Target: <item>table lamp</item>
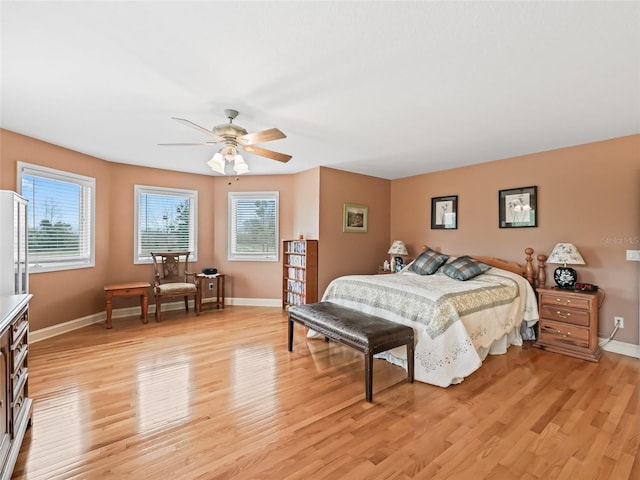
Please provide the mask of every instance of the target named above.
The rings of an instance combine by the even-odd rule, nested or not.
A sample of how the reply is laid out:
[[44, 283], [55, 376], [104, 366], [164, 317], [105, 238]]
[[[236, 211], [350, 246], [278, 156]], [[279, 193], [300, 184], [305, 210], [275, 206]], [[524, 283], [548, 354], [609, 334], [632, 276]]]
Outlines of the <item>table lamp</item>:
[[395, 256], [401, 256], [408, 255], [408, 252], [403, 242], [399, 240], [394, 240], [388, 252], [391, 256], [391, 271], [394, 272], [396, 271], [396, 265]]
[[547, 264], [561, 264], [562, 266], [557, 267], [554, 272], [554, 280], [559, 288], [568, 289], [574, 288], [577, 278], [577, 274], [576, 270], [566, 265], [584, 265], [585, 263], [577, 248], [572, 243], [557, 243], [553, 249], [547, 260]]

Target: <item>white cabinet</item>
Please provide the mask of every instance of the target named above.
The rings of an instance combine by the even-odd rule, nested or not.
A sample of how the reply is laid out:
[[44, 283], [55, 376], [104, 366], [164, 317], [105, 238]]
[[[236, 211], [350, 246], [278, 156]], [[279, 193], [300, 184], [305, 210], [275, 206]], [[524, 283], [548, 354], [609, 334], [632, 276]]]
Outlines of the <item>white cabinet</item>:
[[13, 191], [0, 190], [0, 294], [10, 295], [15, 294], [25, 294], [29, 292], [28, 281], [27, 236], [27, 200]]

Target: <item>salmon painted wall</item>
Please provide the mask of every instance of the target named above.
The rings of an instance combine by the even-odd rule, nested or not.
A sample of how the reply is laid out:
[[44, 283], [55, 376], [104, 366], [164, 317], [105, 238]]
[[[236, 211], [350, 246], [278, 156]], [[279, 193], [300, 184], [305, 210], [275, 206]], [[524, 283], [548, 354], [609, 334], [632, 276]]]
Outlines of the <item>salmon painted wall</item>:
[[[390, 245], [389, 229], [390, 209], [389, 198], [391, 181], [323, 167], [320, 170], [320, 219], [318, 292], [320, 298], [330, 281], [339, 276], [349, 274], [373, 274], [389, 255], [386, 254]], [[368, 206], [368, 233], [343, 233], [343, 207], [344, 203], [362, 204]]]
[[320, 168], [314, 168], [294, 175], [294, 208], [292, 231], [288, 232], [281, 231], [281, 236], [282, 240], [296, 238], [301, 234], [308, 239], [317, 239], [319, 238], [320, 184]]
[[[229, 298], [280, 300], [281, 296], [281, 279], [282, 268], [280, 262], [232, 262], [227, 260], [228, 230], [227, 226], [228, 216], [227, 197], [229, 191], [279, 191], [280, 205], [280, 230], [289, 234], [293, 231], [294, 176], [214, 177], [112, 163], [5, 130], [0, 130], [0, 189], [16, 190], [17, 162], [21, 161], [81, 174], [96, 178], [96, 266], [92, 268], [34, 274], [30, 275], [30, 290], [34, 297], [31, 303], [30, 316], [32, 331], [103, 312], [105, 308], [103, 286], [109, 283], [152, 280], [152, 266], [148, 264], [137, 265], [133, 264], [134, 184], [198, 190], [198, 259], [192, 267], [196, 272], [208, 265], [227, 273], [226, 294]], [[137, 305], [136, 298], [120, 298], [115, 308]]]
[[30, 323], [33, 330], [84, 317], [105, 309], [103, 286], [108, 276], [109, 266], [113, 258], [109, 241], [110, 235], [109, 206], [113, 189], [111, 180], [112, 164], [103, 160], [1, 129], [0, 162], [0, 189], [17, 191], [17, 162], [21, 161], [47, 167], [76, 173], [96, 178], [96, 226], [95, 267], [55, 272], [31, 274], [29, 280], [30, 291], [34, 296], [30, 304]]
[[[211, 264], [214, 250], [213, 233], [210, 227], [212, 220], [206, 213], [212, 210], [214, 206], [213, 184], [214, 180], [212, 176], [197, 175], [172, 171], [114, 163], [110, 163], [112, 187], [109, 193], [109, 250], [107, 279], [108, 283], [117, 283], [133, 281], [148, 281], [153, 284], [153, 267], [149, 264], [134, 264], [135, 185], [196, 190], [198, 194], [198, 223], [197, 230], [198, 244], [197, 261], [193, 263], [191, 270], [199, 272], [205, 266]], [[117, 300], [116, 308], [138, 304], [137, 298], [123, 298]], [[100, 295], [95, 311], [104, 310], [103, 295]]]
[[[227, 296], [231, 298], [280, 301], [281, 263], [235, 262], [227, 261], [228, 222], [227, 197], [229, 191], [280, 191], [280, 232], [283, 239], [302, 233], [308, 238], [319, 238], [319, 296], [334, 277], [352, 273], [373, 273], [386, 258], [391, 239], [403, 239], [412, 258], [418, 254], [420, 244], [427, 243], [446, 252], [487, 254], [521, 262], [526, 245], [547, 255], [557, 241], [569, 241], [577, 245], [588, 265], [577, 268], [580, 280], [599, 284], [608, 294], [601, 309], [600, 336], [607, 336], [612, 328], [614, 314], [625, 317], [625, 327], [614, 339], [638, 345], [638, 302], [640, 263], [625, 261], [625, 249], [640, 249], [640, 135], [616, 139], [392, 181], [322, 167], [295, 175], [232, 177], [203, 176], [113, 163], [0, 129], [0, 189], [16, 190], [16, 162], [22, 161], [96, 177], [96, 268], [34, 274], [29, 278], [32, 294], [31, 319], [34, 330], [105, 311], [102, 285], [113, 282], [151, 279], [151, 265], [133, 265], [133, 184], [157, 185], [198, 190], [199, 214], [199, 257], [195, 269], [211, 266], [228, 273]], [[538, 228], [498, 229], [497, 190], [532, 185], [538, 186], [539, 224]], [[457, 231], [430, 230], [430, 198], [445, 195], [459, 195]], [[369, 207], [369, 230], [367, 234], [342, 233], [342, 211], [344, 202], [364, 204]], [[119, 299], [123, 307], [136, 299]], [[556, 266], [548, 265], [548, 276]]]
[[[213, 230], [215, 250], [212, 266], [228, 274], [226, 278], [226, 296], [245, 299], [254, 299], [258, 304], [260, 299], [277, 300], [279, 305], [282, 297], [282, 267], [281, 258], [276, 262], [259, 262], [231, 261], [227, 260], [228, 231], [228, 192], [255, 191], [278, 191], [280, 208], [279, 215], [280, 221], [279, 226], [281, 239], [285, 233], [289, 236], [293, 230], [294, 190], [294, 183], [292, 175], [280, 175], [272, 176], [213, 177], [214, 208], [210, 215], [210, 225]], [[200, 215], [207, 215], [202, 210]]]
[[[391, 182], [391, 236], [405, 241], [410, 253], [415, 256], [424, 242], [443, 252], [489, 255], [522, 262], [524, 258], [523, 248], [530, 246], [538, 253], [549, 254], [557, 242], [575, 243], [587, 265], [576, 267], [579, 281], [598, 284], [607, 294], [600, 310], [599, 335], [607, 338], [613, 328], [613, 316], [625, 317], [625, 328], [616, 334], [614, 340], [639, 345], [639, 288], [640, 262], [625, 261], [626, 249], [640, 250], [640, 134], [620, 138], [396, 180]], [[506, 229], [498, 228], [498, 190], [537, 185], [538, 227]], [[430, 197], [458, 195], [458, 230], [430, 230]], [[547, 285], [554, 284], [552, 274], [557, 265], [547, 265]]]

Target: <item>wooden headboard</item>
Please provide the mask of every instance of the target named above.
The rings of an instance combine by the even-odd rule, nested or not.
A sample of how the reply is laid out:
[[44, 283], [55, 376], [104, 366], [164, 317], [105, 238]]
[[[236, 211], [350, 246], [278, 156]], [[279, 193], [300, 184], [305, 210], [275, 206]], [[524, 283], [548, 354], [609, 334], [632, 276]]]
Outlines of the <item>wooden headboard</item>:
[[[532, 256], [534, 252], [533, 248], [528, 247], [524, 249], [525, 256], [525, 265], [523, 266], [516, 262], [510, 262], [494, 257], [478, 255], [468, 255], [493, 267], [513, 272], [526, 278], [533, 287], [537, 285], [544, 285], [546, 282], [545, 262], [548, 256], [544, 255], [537, 255], [538, 265], [537, 271], [534, 275], [534, 270]], [[429, 248], [426, 244], [421, 246], [421, 252]]]

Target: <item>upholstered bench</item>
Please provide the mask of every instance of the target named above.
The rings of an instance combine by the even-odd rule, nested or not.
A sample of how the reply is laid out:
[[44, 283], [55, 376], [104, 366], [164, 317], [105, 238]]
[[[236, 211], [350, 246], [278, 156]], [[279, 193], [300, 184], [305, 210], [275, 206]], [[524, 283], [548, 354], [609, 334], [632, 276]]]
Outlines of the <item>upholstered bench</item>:
[[353, 348], [364, 353], [365, 361], [365, 395], [368, 402], [372, 401], [373, 355], [406, 344], [407, 352], [408, 382], [412, 384], [414, 377], [414, 333], [413, 328], [328, 302], [309, 304], [289, 307], [288, 316], [288, 351], [293, 351], [293, 321], [298, 322], [324, 336], [326, 340], [333, 340]]

